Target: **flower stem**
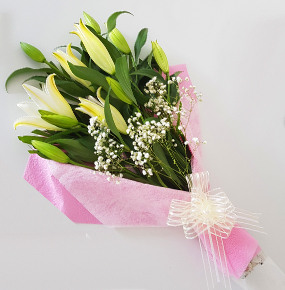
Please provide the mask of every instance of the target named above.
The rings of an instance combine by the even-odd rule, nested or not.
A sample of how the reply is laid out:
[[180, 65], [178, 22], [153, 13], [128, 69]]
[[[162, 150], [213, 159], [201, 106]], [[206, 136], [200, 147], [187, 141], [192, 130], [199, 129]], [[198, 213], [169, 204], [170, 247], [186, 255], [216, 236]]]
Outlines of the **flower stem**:
[[48, 65], [48, 66], [54, 70], [59, 78], [64, 77], [65, 77], [63, 73], [54, 65], [46, 60], [43, 62]]
[[170, 103], [170, 83], [169, 82], [170, 78], [169, 74], [166, 75], [167, 83], [167, 89], [168, 87], [167, 92], [168, 92], [167, 99], [168, 103]]

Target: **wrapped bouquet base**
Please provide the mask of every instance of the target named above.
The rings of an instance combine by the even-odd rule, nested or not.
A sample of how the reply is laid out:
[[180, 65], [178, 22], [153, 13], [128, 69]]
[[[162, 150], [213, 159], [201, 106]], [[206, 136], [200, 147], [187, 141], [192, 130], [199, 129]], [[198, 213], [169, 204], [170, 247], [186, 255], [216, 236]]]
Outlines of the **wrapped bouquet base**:
[[[31, 155], [25, 173], [24, 178], [61, 211], [74, 222], [81, 223], [102, 224], [108, 226], [157, 226], [162, 227], [167, 226], [167, 222], [171, 201], [175, 199], [190, 201], [190, 193], [177, 190], [165, 188], [144, 184], [129, 180], [122, 179], [120, 184], [107, 181], [105, 175], [94, 174], [92, 170], [81, 168], [66, 164], [61, 164], [41, 158], [36, 155]], [[224, 245], [230, 274], [238, 279], [242, 276], [252, 258], [258, 254], [261, 250], [257, 242], [246, 230], [238, 228], [233, 228], [229, 238], [224, 241]]]
[[[100, 224], [113, 227], [130, 226], [136, 226], [166, 227], [171, 201], [175, 199], [190, 201], [190, 193], [177, 190], [158, 187], [123, 179], [119, 185], [114, 182], [108, 182], [105, 175], [94, 174], [92, 170], [59, 163], [41, 158], [36, 155], [31, 155], [25, 171], [24, 177], [27, 181], [71, 220], [76, 223]], [[269, 257], [264, 257], [255, 264], [253, 270], [250, 262], [262, 252], [257, 241], [245, 230], [241, 228], [233, 228], [228, 239], [223, 240], [228, 264], [229, 272], [234, 281], [244, 289], [253, 290], [282, 290], [285, 284], [285, 276]], [[248, 275], [244, 275], [249, 267], [251, 267]]]

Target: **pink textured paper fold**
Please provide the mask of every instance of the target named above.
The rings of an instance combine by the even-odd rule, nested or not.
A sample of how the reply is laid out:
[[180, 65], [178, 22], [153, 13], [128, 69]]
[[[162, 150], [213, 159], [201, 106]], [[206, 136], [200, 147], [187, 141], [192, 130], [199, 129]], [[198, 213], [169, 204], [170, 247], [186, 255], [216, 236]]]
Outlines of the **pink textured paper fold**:
[[[169, 209], [172, 199], [187, 200], [188, 202], [191, 195], [187, 192], [148, 185], [125, 179], [118, 185], [113, 182], [108, 182], [105, 175], [100, 175], [91, 170], [67, 164], [61, 164], [49, 160], [43, 159], [33, 153], [30, 157], [25, 171], [24, 178], [75, 223], [85, 223], [102, 224], [110, 226], [166, 226]], [[257, 241], [252, 238], [246, 231], [239, 229], [234, 229], [229, 238], [224, 241], [225, 249], [229, 266], [230, 274], [238, 278], [242, 275], [250, 261], [260, 250]], [[197, 105], [192, 111], [189, 123], [186, 129], [186, 136], [189, 141], [194, 137], [200, 137], [200, 126]], [[200, 149], [193, 151], [193, 172], [198, 172], [203, 171]], [[178, 71], [182, 71], [181, 75], [182, 80], [188, 75], [185, 65], [171, 67], [171, 73]], [[182, 100], [184, 107], [187, 109], [189, 105], [186, 98]], [[180, 85], [189, 86], [189, 82]]]

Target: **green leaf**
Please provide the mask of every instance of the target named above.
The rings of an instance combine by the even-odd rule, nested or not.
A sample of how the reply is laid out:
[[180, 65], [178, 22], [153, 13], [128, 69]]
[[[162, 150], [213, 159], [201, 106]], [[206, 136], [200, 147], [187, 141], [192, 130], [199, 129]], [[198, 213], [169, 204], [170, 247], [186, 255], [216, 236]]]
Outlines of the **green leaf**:
[[91, 136], [85, 136], [83, 137], [78, 139], [79, 142], [90, 150], [93, 151], [94, 151], [95, 141], [95, 139]]
[[59, 87], [67, 93], [72, 95], [77, 96], [84, 97], [89, 95], [92, 93], [89, 89], [83, 88], [82, 88], [74, 82], [70, 81], [60, 80], [55, 80], [56, 86]]
[[142, 48], [145, 44], [147, 39], [148, 30], [147, 28], [143, 28], [138, 34], [134, 47], [135, 59], [136, 64], [138, 61], [139, 56]]
[[[57, 86], [59, 90], [63, 90], [67, 93], [71, 95], [82, 97], [84, 97], [90, 95], [92, 92], [86, 88], [82, 88], [74, 82], [73, 81], [61, 80], [55, 79], [56, 86]], [[29, 80], [37, 80], [37, 81], [45, 83], [46, 79], [46, 77], [40, 76], [34, 76], [25, 81], [25, 82]]]
[[42, 131], [38, 129], [36, 129], [31, 132], [32, 133], [38, 135], [45, 136], [46, 137], [50, 137], [51, 135], [45, 131]]
[[176, 151], [180, 152], [183, 155], [185, 155], [185, 149], [184, 144], [182, 144], [181, 140], [180, 140], [178, 135], [177, 134], [175, 130], [171, 129], [167, 134], [169, 142], [173, 143], [172, 142], [171, 140], [174, 139], [176, 144], [177, 144]]
[[153, 145], [153, 149], [156, 156], [159, 161], [160, 159], [160, 165], [163, 169], [167, 175], [169, 175], [170, 178], [176, 182], [181, 185], [182, 184], [180, 180], [172, 169], [168, 162], [163, 150], [163, 149], [159, 143], [157, 142], [156, 141]]
[[5, 88], [8, 93], [7, 86], [10, 80], [15, 77], [22, 74], [38, 72], [49, 73], [53, 73], [53, 70], [49, 68], [43, 68], [37, 69], [26, 67], [24, 68], [23, 68], [16, 70], [9, 75], [5, 83]]
[[27, 151], [31, 154], [36, 154], [40, 156], [41, 158], [49, 160], [51, 159], [47, 157], [41, 153], [37, 150], [29, 150]]
[[31, 80], [35, 80], [42, 83], [46, 83], [47, 76], [40, 76], [34, 75], [36, 76], [33, 76], [29, 78], [24, 80], [23, 83], [25, 83]]
[[18, 136], [18, 139], [24, 143], [29, 144], [31, 145], [31, 141], [34, 140], [41, 141], [46, 142], [44, 141], [48, 138], [44, 137], [35, 136], [31, 136], [25, 135], [27, 136]]
[[150, 97], [147, 96], [142, 93], [139, 89], [134, 83], [132, 83], [133, 87], [133, 92], [137, 101], [139, 105], [143, 105], [147, 102], [149, 101]]
[[152, 67], [152, 63], [153, 53], [152, 51], [147, 58], [147, 60], [149, 67]]
[[[68, 63], [70, 68], [74, 75], [82, 79], [90, 81], [93, 84], [100, 86], [107, 92], [109, 89], [109, 85], [106, 80], [106, 76], [99, 72], [90, 68], [80, 66], [76, 66], [69, 62]], [[115, 94], [111, 91], [110, 95], [115, 98], [117, 98]]]
[[129, 75], [128, 65], [127, 61], [126, 56], [121, 56], [123, 57], [118, 58], [115, 64], [116, 74], [116, 76], [123, 90], [130, 100], [131, 99], [137, 106], [137, 102], [133, 94], [132, 88], [131, 87], [131, 83]]
[[52, 142], [55, 144], [59, 144], [61, 148], [62, 148], [68, 152], [66, 153], [69, 153], [76, 158], [81, 160], [85, 162], [94, 162], [96, 159], [96, 157], [93, 151], [88, 149], [77, 140], [71, 139], [57, 139]]
[[127, 11], [119, 11], [114, 13], [108, 18], [107, 23], [107, 29], [109, 34], [116, 26], [116, 21], [118, 16], [124, 13], [127, 13], [133, 15], [133, 14]]
[[169, 77], [174, 77], [172, 76], [176, 77], [180, 74], [182, 73], [182, 71], [178, 71], [176, 72]]
[[146, 76], [150, 78], [157, 77], [157, 80], [161, 82], [165, 83], [165, 81], [161, 74], [160, 74], [157, 72], [151, 69], [142, 69], [135, 71], [130, 74], [133, 75], [139, 75]]
[[122, 138], [122, 137], [115, 124], [112, 114], [109, 101], [109, 94], [110, 90], [109, 88], [105, 101], [104, 108], [104, 112], [106, 121], [109, 128], [112, 132], [115, 136], [116, 135], [123, 145], [127, 146]]
[[90, 58], [89, 54], [85, 51], [84, 50], [81, 56], [81, 62], [82, 62], [87, 66], [88, 66]]
[[58, 139], [60, 139], [65, 136], [74, 134], [80, 132], [84, 132], [86, 131], [87, 133], [87, 130], [83, 128], [73, 128], [75, 129], [70, 129], [63, 131], [62, 131], [51, 136], [52, 135], [47, 135], [47, 137], [49, 137], [46, 141], [46, 142], [51, 143], [55, 140]]

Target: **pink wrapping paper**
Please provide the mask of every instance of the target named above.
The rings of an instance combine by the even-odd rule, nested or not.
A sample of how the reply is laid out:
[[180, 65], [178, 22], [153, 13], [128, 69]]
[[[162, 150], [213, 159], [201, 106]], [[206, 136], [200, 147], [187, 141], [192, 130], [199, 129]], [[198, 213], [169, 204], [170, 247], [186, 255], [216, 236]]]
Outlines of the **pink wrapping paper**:
[[[103, 224], [109, 226], [158, 226], [162, 227], [166, 226], [170, 204], [173, 199], [185, 200], [190, 201], [190, 194], [187, 192], [148, 185], [125, 179], [121, 179], [121, 183], [119, 185], [114, 182], [108, 182], [105, 175], [94, 174], [92, 170], [67, 164], [62, 164], [41, 158], [33, 153], [30, 157], [23, 177], [44, 196], [75, 223], [80, 223]], [[228, 239], [224, 240], [225, 251], [227, 256], [229, 271], [230, 275], [238, 278], [242, 275], [250, 261], [260, 250], [257, 241], [250, 236], [245, 230], [235, 228]], [[200, 128], [197, 105], [192, 111], [189, 123], [186, 129], [186, 135], [189, 142], [194, 137], [200, 137]], [[192, 168], [194, 172], [198, 172], [203, 171], [200, 148], [193, 152], [194, 158]], [[183, 71], [179, 76], [183, 79], [188, 76], [185, 64], [172, 67], [170, 73], [177, 71]], [[185, 97], [182, 102], [186, 109], [189, 108], [189, 103]], [[181, 86], [189, 86], [190, 82], [182, 82]]]

